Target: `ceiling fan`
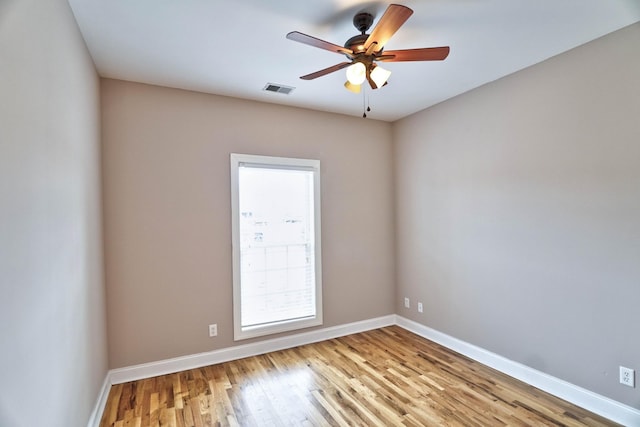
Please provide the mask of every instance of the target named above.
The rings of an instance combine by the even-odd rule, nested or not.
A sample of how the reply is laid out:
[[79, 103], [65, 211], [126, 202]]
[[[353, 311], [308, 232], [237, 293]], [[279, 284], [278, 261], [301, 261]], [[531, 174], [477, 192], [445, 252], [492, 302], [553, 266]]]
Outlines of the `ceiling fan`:
[[449, 46], [441, 47], [383, 51], [384, 46], [388, 41], [413, 13], [412, 9], [401, 5], [391, 4], [387, 9], [371, 33], [366, 33], [373, 23], [374, 17], [369, 13], [363, 12], [356, 14], [353, 20], [353, 25], [362, 33], [347, 40], [343, 47], [296, 31], [291, 32], [286, 35], [288, 39], [344, 55], [350, 60], [300, 77], [304, 80], [312, 80], [347, 67], [347, 81], [344, 86], [352, 92], [359, 93], [362, 84], [366, 79], [373, 90], [386, 85], [391, 72], [377, 65], [378, 62], [429, 61], [435, 61], [444, 60], [448, 55], [450, 50]]

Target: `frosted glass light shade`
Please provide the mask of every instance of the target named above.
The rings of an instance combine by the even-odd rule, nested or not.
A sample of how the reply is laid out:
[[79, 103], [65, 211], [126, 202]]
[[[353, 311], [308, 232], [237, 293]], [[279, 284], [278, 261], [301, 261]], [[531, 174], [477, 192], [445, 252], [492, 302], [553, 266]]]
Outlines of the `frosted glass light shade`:
[[378, 88], [382, 87], [386, 83], [388, 79], [392, 72], [387, 70], [379, 66], [377, 66], [371, 71], [370, 76]]
[[363, 83], [366, 78], [366, 68], [364, 64], [360, 62], [355, 62], [346, 69], [346, 75], [349, 82], [353, 85], [359, 85]]
[[348, 80], [344, 85], [346, 89], [354, 93], [360, 93], [361, 89], [361, 85], [357, 85], [351, 84]]

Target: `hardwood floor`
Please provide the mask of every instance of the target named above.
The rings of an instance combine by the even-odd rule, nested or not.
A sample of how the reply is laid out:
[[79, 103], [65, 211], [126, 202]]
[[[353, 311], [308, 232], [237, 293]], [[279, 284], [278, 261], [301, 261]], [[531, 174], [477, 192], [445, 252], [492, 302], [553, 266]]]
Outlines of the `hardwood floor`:
[[187, 427], [224, 426], [526, 426], [611, 426], [616, 424], [531, 387], [396, 326], [384, 328], [249, 358], [112, 386], [100, 427], [129, 427], [164, 426]]

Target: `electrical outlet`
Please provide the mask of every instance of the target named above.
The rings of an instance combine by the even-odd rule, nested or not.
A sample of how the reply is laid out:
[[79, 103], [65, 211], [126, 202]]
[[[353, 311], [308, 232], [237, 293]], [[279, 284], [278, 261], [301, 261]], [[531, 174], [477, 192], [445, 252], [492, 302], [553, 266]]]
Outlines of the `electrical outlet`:
[[635, 387], [635, 371], [632, 369], [621, 366], [619, 367], [620, 371], [619, 370], [620, 375], [619, 380], [621, 384], [631, 387]]
[[209, 326], [209, 335], [210, 337], [214, 337], [217, 336], [217, 324], [212, 324], [210, 325]]
[[404, 300], [404, 304], [405, 308], [410, 308], [410, 302], [409, 298], [405, 297]]
[[422, 302], [418, 302], [417, 309], [419, 313], [423, 313], [423, 306]]

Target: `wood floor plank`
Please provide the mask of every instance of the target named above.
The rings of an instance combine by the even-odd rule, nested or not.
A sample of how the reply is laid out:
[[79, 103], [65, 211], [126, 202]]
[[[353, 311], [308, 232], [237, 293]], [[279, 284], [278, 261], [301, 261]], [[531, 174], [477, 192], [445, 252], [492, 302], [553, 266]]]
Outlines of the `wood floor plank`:
[[612, 422], [543, 392], [396, 326], [375, 330], [197, 369], [112, 386], [99, 427], [120, 427], [307, 426], [338, 427], [361, 426], [447, 426], [458, 427], [515, 426], [583, 426], [600, 427], [617, 425]]

